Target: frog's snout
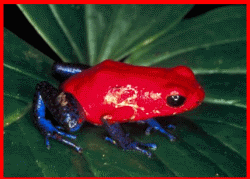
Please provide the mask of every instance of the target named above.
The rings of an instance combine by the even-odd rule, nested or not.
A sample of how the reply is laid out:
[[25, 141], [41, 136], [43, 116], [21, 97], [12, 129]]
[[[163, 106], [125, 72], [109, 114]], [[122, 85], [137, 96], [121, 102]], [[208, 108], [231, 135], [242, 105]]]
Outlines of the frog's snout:
[[197, 94], [196, 92], [197, 97], [197, 101], [196, 102], [197, 106], [201, 104], [204, 100], [205, 96], [205, 92], [203, 88], [200, 86], [198, 88]]

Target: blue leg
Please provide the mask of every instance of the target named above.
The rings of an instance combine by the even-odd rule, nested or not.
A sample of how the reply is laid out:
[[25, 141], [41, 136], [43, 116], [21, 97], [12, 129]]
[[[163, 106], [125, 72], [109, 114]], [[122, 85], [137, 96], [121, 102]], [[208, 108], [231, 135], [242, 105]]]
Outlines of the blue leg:
[[155, 128], [151, 126], [149, 126], [145, 131], [146, 136], [147, 135], [150, 135], [151, 130]]
[[62, 63], [64, 62], [57, 62], [53, 64], [52, 71], [53, 75], [60, 81], [63, 81], [67, 79], [73, 75], [80, 73], [89, 68], [90, 68], [90, 66], [82, 64]]
[[150, 152], [144, 149], [146, 147], [153, 149], [155, 149], [157, 148], [156, 144], [146, 143], [148, 144], [140, 143], [142, 142], [132, 141], [128, 136], [128, 134], [125, 134], [120, 125], [121, 124], [116, 123], [114, 124], [110, 124], [104, 119], [102, 119], [104, 126], [108, 132], [111, 137], [106, 137], [105, 139], [113, 144], [118, 145], [124, 149], [125, 150], [130, 150], [139, 151], [144, 154], [148, 156], [149, 158], [153, 155]]
[[[168, 132], [163, 128], [161, 126], [156, 120], [152, 118], [152, 119], [145, 120], [145, 124], [146, 122], [149, 126], [146, 130], [145, 132], [147, 136], [148, 135], [150, 134], [150, 130], [153, 129], [157, 130], [166, 135], [169, 137], [170, 141], [175, 141], [176, 139], [176, 137], [172, 134]], [[175, 126], [170, 124], [168, 127], [168, 128], [172, 128], [175, 129]]]
[[171, 124], [170, 123], [167, 127], [168, 129], [172, 129], [175, 130], [176, 128], [177, 127]]
[[67, 137], [67, 138], [75, 140], [76, 138], [76, 136], [74, 135], [69, 134], [62, 131], [57, 130], [57, 132], [59, 135]]
[[78, 153], [82, 153], [83, 149], [82, 151], [82, 148], [69, 141], [62, 138], [63, 137], [55, 133], [52, 135], [50, 134], [52, 133], [47, 133], [47, 135], [45, 137], [45, 142], [47, 149], [50, 149], [51, 148], [50, 144], [49, 139], [50, 138], [54, 139], [62, 143], [70, 146], [74, 148]]
[[[68, 128], [67, 124], [66, 122], [70, 120], [72, 120], [70, 122], [74, 121], [78, 122], [74, 119], [72, 118], [68, 119], [67, 117], [67, 121], [61, 120], [63, 121], [56, 121], [62, 124], [65, 124], [65, 127], [58, 126], [54, 126], [50, 120], [45, 118], [46, 107], [50, 107], [51, 112], [54, 117], [55, 115], [57, 119], [61, 118], [59, 114], [61, 110], [57, 108], [56, 109], [56, 104], [54, 102], [53, 98], [56, 94], [59, 91], [51, 86], [48, 86], [45, 82], [41, 82], [38, 86], [34, 99], [33, 108], [34, 118], [34, 122], [35, 124], [44, 136], [45, 138], [45, 143], [48, 149], [50, 149], [50, 144], [49, 139], [51, 138], [70, 146], [74, 148], [78, 152], [82, 152], [82, 148], [78, 146], [68, 140], [61, 138], [63, 137], [67, 137], [67, 138], [75, 140], [77, 136], [66, 133], [66, 132], [60, 131]], [[72, 131], [79, 128], [82, 124], [76, 124]], [[40, 86], [47, 85], [47, 88], [42, 90]], [[46, 94], [46, 90], [51, 94]], [[61, 116], [65, 116], [64, 114]], [[71, 131], [70, 129], [67, 131]]]

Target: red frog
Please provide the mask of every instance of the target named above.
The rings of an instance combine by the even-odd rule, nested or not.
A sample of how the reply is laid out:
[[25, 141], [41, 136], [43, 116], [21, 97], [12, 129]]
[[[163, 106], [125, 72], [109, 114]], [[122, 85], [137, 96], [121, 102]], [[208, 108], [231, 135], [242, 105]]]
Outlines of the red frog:
[[[196, 80], [192, 70], [184, 66], [179, 66], [172, 68], [163, 68], [135, 66], [110, 60], [106, 60], [101, 63], [93, 67], [85, 65], [61, 63], [54, 63], [52, 71], [55, 76], [63, 81], [58, 90], [45, 81], [38, 84], [34, 101], [34, 109], [35, 123], [45, 137], [46, 144], [49, 149], [49, 138], [55, 139], [73, 147], [79, 152], [82, 152], [82, 148], [67, 140], [61, 137], [64, 136], [74, 140], [76, 136], [68, 134], [78, 130], [85, 121], [89, 122], [96, 125], [103, 125], [107, 130], [109, 134], [105, 139], [121, 147], [125, 150], [137, 150], [150, 157], [152, 154], [144, 148], [148, 147], [155, 150], [156, 144], [147, 144], [131, 140], [124, 132], [119, 123], [130, 122], [140, 122], [147, 123], [149, 126], [146, 131], [147, 135], [152, 128], [158, 130], [169, 137], [171, 141], [176, 140], [174, 136], [161, 127], [154, 117], [165, 116], [169, 116], [185, 112], [193, 109], [200, 105], [205, 96], [204, 91]], [[52, 123], [52, 119], [45, 119], [45, 110], [47, 107], [58, 125], [57, 127]]]

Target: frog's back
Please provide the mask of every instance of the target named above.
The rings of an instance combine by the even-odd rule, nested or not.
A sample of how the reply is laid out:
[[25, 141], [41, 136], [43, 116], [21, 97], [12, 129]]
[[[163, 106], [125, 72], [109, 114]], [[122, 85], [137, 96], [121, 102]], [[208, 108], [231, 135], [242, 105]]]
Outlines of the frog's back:
[[152, 81], [156, 80], [156, 76], [158, 78], [166, 78], [166, 71], [168, 71], [168, 69], [164, 68], [150, 67], [140, 66], [136, 66], [120, 62], [116, 62], [111, 60], [105, 60], [105, 61], [101, 63], [94, 67], [96, 69], [94, 70], [93, 68], [94, 73], [96, 74], [101, 73], [101, 75], [104, 75], [105, 74], [109, 76], [113, 76], [120, 80], [120, 79], [125, 78], [136, 78], [137, 80], [142, 79], [146, 79], [147, 81], [154, 80]]
[[136, 66], [119, 62], [117, 62], [110, 60], [106, 60], [101, 63], [83, 72], [73, 76], [63, 83], [63, 89], [72, 91], [76, 89], [87, 87], [94, 86], [99, 88], [100, 91], [103, 87], [118, 85], [122, 85], [129, 84], [134, 85], [147, 84], [151, 82], [155, 83], [159, 82], [166, 81], [166, 76], [168, 69], [162, 68], [150, 67]]

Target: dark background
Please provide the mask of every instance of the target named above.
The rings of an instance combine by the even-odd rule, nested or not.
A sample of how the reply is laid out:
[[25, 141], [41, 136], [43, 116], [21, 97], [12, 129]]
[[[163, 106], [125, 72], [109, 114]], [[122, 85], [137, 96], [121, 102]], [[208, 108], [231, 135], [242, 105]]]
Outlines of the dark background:
[[[25, 17], [20, 10], [16, 5], [4, 5], [4, 27], [6, 28], [31, 45], [52, 59], [56, 61], [61, 61], [61, 60], [50, 48], [46, 43], [39, 35], [32, 26], [26, 19]], [[206, 12], [219, 7], [225, 6], [227, 5], [221, 5], [215, 4], [217, 5], [195, 5], [191, 11], [185, 16], [185, 19], [191, 18], [202, 14]]]

